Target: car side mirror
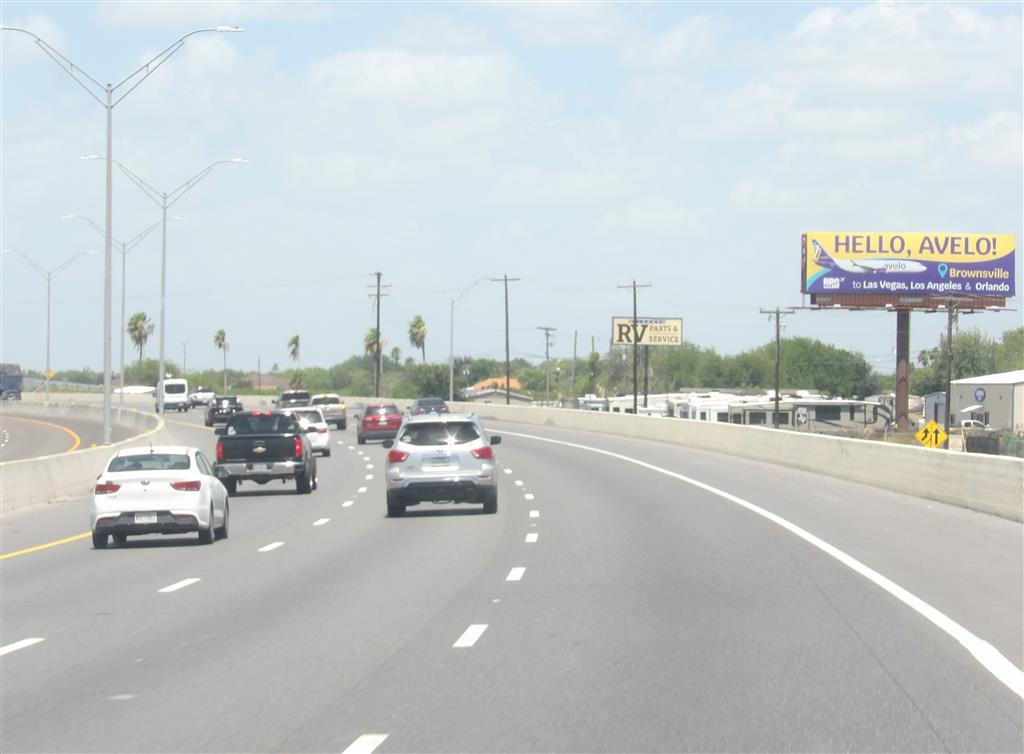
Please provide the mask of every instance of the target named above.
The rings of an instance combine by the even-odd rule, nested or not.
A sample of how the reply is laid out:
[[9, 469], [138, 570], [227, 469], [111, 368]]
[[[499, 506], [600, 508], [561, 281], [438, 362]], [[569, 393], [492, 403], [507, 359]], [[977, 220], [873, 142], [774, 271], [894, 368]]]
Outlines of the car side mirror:
[[394, 443], [394, 441], [390, 439], [383, 441], [382, 446], [385, 449], [389, 449], [393, 447]]
[[495, 435], [496, 436], [491, 436], [490, 441], [491, 446], [501, 444], [502, 439], [501, 436]]
[[226, 427], [216, 427], [214, 430], [214, 434], [218, 436], [225, 436], [226, 434]]

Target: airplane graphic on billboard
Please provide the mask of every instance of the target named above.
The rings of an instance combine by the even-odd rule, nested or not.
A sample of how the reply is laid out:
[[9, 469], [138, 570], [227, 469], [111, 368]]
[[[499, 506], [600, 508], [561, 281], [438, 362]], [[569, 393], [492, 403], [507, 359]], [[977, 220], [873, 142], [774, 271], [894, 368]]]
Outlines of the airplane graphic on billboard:
[[814, 251], [814, 263], [823, 268], [857, 274], [877, 273], [896, 274], [907, 274], [925, 272], [927, 269], [925, 265], [919, 262], [909, 260], [889, 259], [882, 260], [876, 259], [851, 260], [845, 259], [833, 259], [816, 240], [812, 240]]

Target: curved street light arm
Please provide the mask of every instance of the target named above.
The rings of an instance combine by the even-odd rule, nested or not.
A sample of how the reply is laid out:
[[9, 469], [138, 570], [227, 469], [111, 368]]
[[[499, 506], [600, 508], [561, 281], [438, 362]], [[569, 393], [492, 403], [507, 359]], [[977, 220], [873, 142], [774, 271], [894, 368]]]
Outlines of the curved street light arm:
[[86, 79], [105, 93], [105, 87], [99, 82], [44, 40], [32, 32], [22, 28], [3, 26], [1, 30], [19, 32], [32, 37], [38, 47], [72, 78], [94, 99], [103, 107], [107, 107], [107, 103], [86, 85], [80, 76]]
[[219, 160], [209, 165], [187, 181], [167, 194], [165, 199], [167, 203], [168, 208], [172, 206], [193, 187], [199, 183], [204, 178], [212, 172], [217, 165], [238, 162], [241, 160], [233, 159], [231, 160]]
[[123, 245], [125, 255], [126, 254], [138, 245], [143, 240], [156, 229], [161, 226], [163, 220], [158, 220]]
[[481, 277], [476, 279], [473, 283], [461, 292], [452, 302], [453, 307], [467, 295], [474, 288], [479, 284], [489, 279], [486, 277]]
[[50, 273], [51, 278], [55, 277], [66, 268], [77, 258], [81, 256], [90, 255], [94, 254], [94, 252], [77, 252]]
[[112, 160], [125, 175], [149, 198], [162, 208], [164, 207], [165, 196], [120, 162], [116, 160]]
[[21, 257], [38, 273], [45, 279], [50, 278], [50, 273], [23, 252], [17, 249], [12, 249], [13, 252]]
[[[88, 223], [101, 237], [105, 237], [105, 229], [89, 218], [75, 214], [71, 214], [69, 215], [65, 215], [60, 219], [74, 219], [81, 220]], [[117, 238], [112, 236], [112, 241], [120, 246], [122, 244]]]

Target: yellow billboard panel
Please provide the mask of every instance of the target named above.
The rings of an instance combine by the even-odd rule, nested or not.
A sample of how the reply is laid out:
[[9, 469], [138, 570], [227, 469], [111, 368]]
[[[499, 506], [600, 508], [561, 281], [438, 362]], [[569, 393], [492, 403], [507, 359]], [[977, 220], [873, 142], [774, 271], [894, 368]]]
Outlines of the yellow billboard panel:
[[613, 317], [612, 328], [612, 345], [628, 345], [663, 346], [677, 346], [682, 344], [682, 318], [630, 317], [621, 317]]

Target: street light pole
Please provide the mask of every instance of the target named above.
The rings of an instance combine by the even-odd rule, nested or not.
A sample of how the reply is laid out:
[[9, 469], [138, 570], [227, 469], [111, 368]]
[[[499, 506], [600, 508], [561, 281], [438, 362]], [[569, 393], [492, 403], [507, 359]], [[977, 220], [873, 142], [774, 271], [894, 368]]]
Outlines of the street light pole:
[[3, 253], [13, 251], [21, 257], [46, 280], [47, 291], [46, 318], [45, 365], [45, 388], [46, 402], [50, 402], [50, 381], [51, 365], [50, 361], [51, 345], [51, 292], [53, 279], [70, 265], [78, 256], [91, 255], [96, 255], [98, 252], [80, 252], [73, 255], [55, 269], [51, 270], [46, 270], [25, 254], [19, 250], [5, 249]]
[[[102, 84], [71, 61], [51, 45], [31, 31], [19, 27], [0, 26], [0, 31], [11, 31], [25, 34], [33, 38], [34, 43], [106, 110], [106, 187], [104, 273], [103, 389], [103, 443], [109, 445], [112, 437], [111, 408], [111, 318], [112, 216], [112, 109], [118, 104], [181, 48], [191, 36], [206, 32], [242, 32], [242, 28], [231, 26], [220, 26], [195, 30], [183, 36], [149, 60], [117, 84]], [[114, 93], [127, 84], [128, 89], [115, 100]], [[101, 99], [97, 92], [102, 92], [105, 96]]]
[[454, 312], [456, 304], [472, 290], [476, 285], [488, 279], [482, 276], [476, 280], [459, 294], [456, 298], [450, 301], [450, 345], [449, 368], [449, 402], [454, 401]]

